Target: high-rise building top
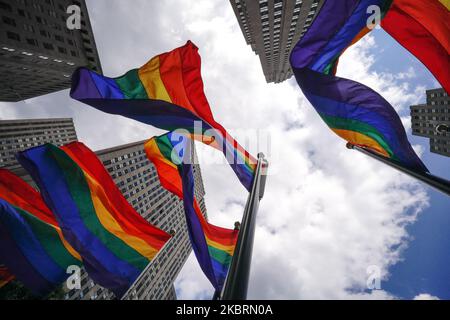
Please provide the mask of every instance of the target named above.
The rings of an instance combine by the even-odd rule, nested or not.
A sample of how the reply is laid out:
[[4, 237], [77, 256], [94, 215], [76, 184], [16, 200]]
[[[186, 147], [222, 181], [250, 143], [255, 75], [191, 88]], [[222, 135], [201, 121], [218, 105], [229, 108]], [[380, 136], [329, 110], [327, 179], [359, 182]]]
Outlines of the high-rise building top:
[[443, 88], [426, 90], [427, 100], [426, 104], [422, 104], [411, 106], [412, 131], [413, 135], [421, 136], [430, 138], [430, 151], [432, 152], [450, 157], [450, 99], [446, 91]]
[[324, 0], [230, 0], [232, 6], [247, 44], [251, 46], [254, 52], [259, 56], [265, 78], [268, 83], [273, 82], [278, 83], [290, 78], [293, 74], [289, 62], [289, 55], [293, 47], [308, 29], [320, 8]]
[[53, 118], [51, 119], [32, 119], [10, 120], [0, 120], [0, 167], [11, 166], [16, 166], [17, 162], [15, 156], [17, 152], [46, 143], [52, 143], [60, 146], [77, 140], [77, 136], [72, 118]]
[[[77, 67], [86, 66], [101, 73], [101, 66], [86, 5], [84, 0], [15, 0], [0, 0], [0, 101], [18, 101], [53, 92], [70, 87], [70, 76]], [[72, 5], [76, 5], [81, 9], [80, 24], [80, 29], [69, 30], [66, 23], [72, 12], [67, 14], [67, 8]]]

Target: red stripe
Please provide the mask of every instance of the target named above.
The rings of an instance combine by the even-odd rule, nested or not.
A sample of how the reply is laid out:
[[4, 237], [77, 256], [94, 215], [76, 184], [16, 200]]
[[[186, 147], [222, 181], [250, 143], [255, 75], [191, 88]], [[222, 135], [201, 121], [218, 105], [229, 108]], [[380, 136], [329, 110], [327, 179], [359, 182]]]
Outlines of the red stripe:
[[[404, 47], [420, 60], [431, 72], [449, 94], [450, 92], [450, 63], [448, 50], [448, 22], [450, 18], [449, 12], [439, 1], [431, 0], [417, 0], [411, 1], [399, 0], [395, 0], [381, 24], [386, 31]], [[445, 34], [445, 40], [442, 39]]]
[[5, 169], [0, 169], [0, 197], [2, 198], [11, 204], [26, 211], [49, 224], [56, 226], [58, 226], [58, 224], [55, 217], [51, 211], [46, 205], [41, 197], [40, 193], [38, 192], [23, 180], [11, 172]]
[[97, 181], [107, 192], [108, 197], [113, 204], [115, 208], [111, 213], [118, 222], [124, 231], [142, 239], [155, 249], [159, 250], [170, 237], [167, 233], [152, 225], [136, 212], [133, 207], [129, 204], [115, 184], [101, 162], [94, 153], [83, 144], [78, 142], [74, 142], [61, 147], [77, 164], [84, 171]]

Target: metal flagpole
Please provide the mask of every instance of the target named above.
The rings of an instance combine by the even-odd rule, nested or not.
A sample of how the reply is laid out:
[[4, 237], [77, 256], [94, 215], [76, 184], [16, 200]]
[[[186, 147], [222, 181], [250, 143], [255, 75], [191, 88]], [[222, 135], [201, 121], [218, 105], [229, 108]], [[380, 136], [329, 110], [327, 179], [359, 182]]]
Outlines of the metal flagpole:
[[425, 172], [419, 172], [408, 168], [391, 159], [382, 156], [368, 149], [357, 146], [347, 142], [347, 148], [356, 150], [380, 161], [402, 172], [419, 180], [440, 191], [450, 196], [450, 181], [433, 175]]
[[247, 201], [239, 233], [237, 242], [229, 270], [220, 298], [223, 300], [245, 300], [247, 296], [248, 283], [250, 271], [256, 219], [259, 203], [263, 196], [267, 171], [268, 163], [264, 158], [264, 153], [258, 153], [258, 161], [252, 188]]

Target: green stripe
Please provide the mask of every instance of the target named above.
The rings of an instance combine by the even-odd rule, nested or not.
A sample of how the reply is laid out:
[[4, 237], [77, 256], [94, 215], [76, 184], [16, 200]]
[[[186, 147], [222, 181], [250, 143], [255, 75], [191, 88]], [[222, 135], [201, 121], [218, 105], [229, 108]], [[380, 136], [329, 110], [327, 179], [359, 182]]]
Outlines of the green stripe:
[[329, 116], [319, 113], [322, 118], [327, 124], [330, 128], [339, 129], [349, 130], [354, 131], [367, 136], [373, 139], [388, 153], [391, 158], [396, 158], [388, 144], [384, 139], [382, 135], [375, 128], [368, 124], [357, 120], [351, 119], [345, 119], [338, 117]]
[[212, 246], [208, 245], [208, 250], [211, 257], [218, 262], [223, 265], [229, 265], [231, 260], [232, 256], [230, 255], [226, 252], [222, 250], [216, 248]]
[[175, 164], [181, 164], [181, 160], [176, 153], [177, 152], [173, 152], [174, 158], [173, 160], [172, 157], [173, 146], [167, 135], [163, 135], [156, 138], [156, 141], [158, 148], [163, 156], [168, 160]]
[[147, 93], [139, 77], [138, 69], [134, 69], [129, 71], [124, 75], [120, 77], [114, 79], [117, 84], [124, 95], [128, 99], [148, 99]]
[[58, 233], [53, 226], [46, 223], [40, 219], [26, 211], [25, 211], [18, 207], [14, 206], [14, 207], [20, 214], [29, 225], [31, 228], [34, 234], [49, 256], [65, 271], [69, 265], [81, 265], [81, 262], [71, 255], [62, 242], [60, 237]]
[[63, 151], [53, 145], [49, 145], [49, 149], [51, 153], [64, 173], [64, 177], [70, 192], [72, 198], [76, 205], [80, 216], [86, 227], [113, 253], [120, 259], [125, 261], [141, 270], [145, 268], [149, 262], [149, 260], [105, 228], [100, 221], [95, 210], [92, 200], [89, 187], [83, 172], [79, 166]]

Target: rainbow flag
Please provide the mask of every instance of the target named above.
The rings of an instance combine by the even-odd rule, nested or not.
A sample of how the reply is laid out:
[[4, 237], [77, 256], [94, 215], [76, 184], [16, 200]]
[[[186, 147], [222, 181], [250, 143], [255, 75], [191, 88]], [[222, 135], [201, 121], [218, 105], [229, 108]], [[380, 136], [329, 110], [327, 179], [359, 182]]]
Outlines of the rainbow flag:
[[450, 93], [450, 10], [450, 0], [393, 0], [391, 7], [382, 21], [381, 26], [398, 42], [421, 61], [431, 72], [441, 84], [448, 93]]
[[0, 260], [8, 269], [10, 273], [3, 269], [1, 275], [2, 282], [11, 280], [11, 273], [28, 288], [38, 295], [46, 295], [59, 286], [70, 275], [66, 273], [68, 265], [81, 265], [81, 257], [65, 239], [53, 214], [45, 204], [38, 192], [21, 179], [5, 169], [0, 169]]
[[169, 133], [164, 135], [153, 138], [146, 142], [145, 149], [148, 158], [155, 166], [162, 186], [183, 200], [188, 231], [193, 249], [197, 259], [204, 273], [217, 291], [221, 291], [229, 269], [237, 239], [238, 231], [236, 230], [222, 228], [211, 224], [206, 221], [194, 196], [194, 181], [190, 159], [190, 139], [173, 133]]
[[123, 196], [96, 155], [83, 144], [78, 142], [74, 142], [59, 148], [53, 145], [49, 144], [29, 149], [18, 154], [18, 160], [30, 174], [38, 185], [47, 204], [57, 217], [64, 235], [67, 240], [79, 253], [83, 259], [84, 265], [91, 278], [99, 284], [113, 291], [117, 297], [122, 296], [157, 253], [170, 238], [168, 234], [151, 225], [136, 212]]
[[345, 0], [341, 1], [325, 1], [311, 26], [294, 48], [290, 57], [291, 66], [293, 70], [297, 81], [304, 94], [325, 122], [337, 135], [351, 143], [374, 151], [401, 164], [414, 170], [429, 171], [415, 153], [408, 140], [399, 116], [391, 105], [380, 95], [368, 87], [354, 81], [335, 76], [338, 59], [346, 49], [370, 31], [367, 26], [371, 13], [366, 13], [369, 5], [376, 5], [380, 7], [384, 16], [389, 8], [390, 0]]
[[[185, 45], [168, 52], [156, 56], [140, 68], [131, 70], [122, 76], [115, 78], [105, 77], [85, 68], [81, 68], [75, 71], [72, 77], [71, 97], [104, 112], [121, 115], [165, 130], [172, 131], [179, 129], [187, 130], [186, 134], [223, 152], [232, 168], [244, 186], [250, 191], [257, 161], [229, 135], [222, 125], [215, 121], [203, 89], [203, 84], [201, 76], [201, 62], [197, 47], [189, 40]], [[195, 129], [195, 122], [201, 125], [200, 131]]]

